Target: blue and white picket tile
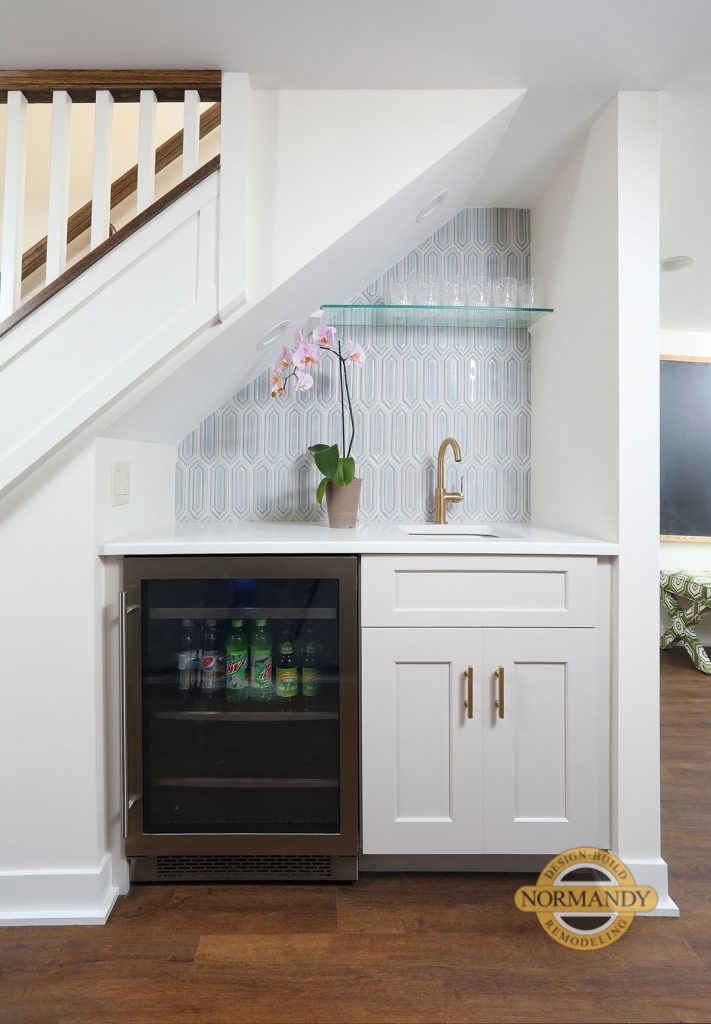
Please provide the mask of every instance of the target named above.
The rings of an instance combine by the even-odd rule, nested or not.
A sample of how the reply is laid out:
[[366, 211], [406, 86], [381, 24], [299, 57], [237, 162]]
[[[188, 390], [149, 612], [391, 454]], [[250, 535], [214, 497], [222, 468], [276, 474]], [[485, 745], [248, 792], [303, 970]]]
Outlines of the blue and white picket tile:
[[[357, 428], [354, 452], [362, 482], [360, 521], [376, 521], [385, 513], [389, 518], [411, 521], [433, 516], [437, 448], [444, 437], [453, 433], [463, 449], [463, 464], [454, 468], [448, 455], [448, 477], [457, 487], [460, 467], [465, 477], [465, 501], [449, 511], [450, 518], [505, 521], [530, 519], [530, 336], [523, 330], [484, 330], [410, 327], [358, 328], [351, 335], [366, 347], [366, 365], [349, 371]], [[270, 399], [270, 374], [265, 372], [194, 429], [179, 443], [176, 470], [175, 514], [179, 521], [259, 519], [324, 521], [325, 513], [313, 496], [319, 475], [307, 450], [309, 443], [341, 441], [341, 418], [336, 360], [324, 354], [314, 372], [315, 386], [311, 392]], [[389, 281], [405, 279], [408, 275], [530, 276], [530, 227], [528, 210], [465, 209], [363, 290], [353, 301], [375, 303], [386, 301]]]

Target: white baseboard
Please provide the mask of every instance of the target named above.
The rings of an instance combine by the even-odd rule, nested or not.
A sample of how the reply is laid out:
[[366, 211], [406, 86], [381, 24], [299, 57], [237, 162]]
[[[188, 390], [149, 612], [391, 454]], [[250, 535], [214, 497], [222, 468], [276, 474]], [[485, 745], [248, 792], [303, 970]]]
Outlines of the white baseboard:
[[621, 858], [626, 866], [630, 869], [637, 885], [647, 885], [652, 887], [657, 891], [658, 901], [655, 910], [645, 914], [636, 915], [638, 919], [642, 920], [646, 917], [677, 917], [681, 915], [679, 909], [669, 894], [668, 887], [668, 870], [666, 862], [661, 858], [650, 860], [637, 860], [625, 858]]
[[107, 854], [95, 869], [77, 869], [0, 871], [0, 926], [55, 925], [98, 925], [106, 922], [119, 894], [119, 887], [112, 884], [110, 859]]

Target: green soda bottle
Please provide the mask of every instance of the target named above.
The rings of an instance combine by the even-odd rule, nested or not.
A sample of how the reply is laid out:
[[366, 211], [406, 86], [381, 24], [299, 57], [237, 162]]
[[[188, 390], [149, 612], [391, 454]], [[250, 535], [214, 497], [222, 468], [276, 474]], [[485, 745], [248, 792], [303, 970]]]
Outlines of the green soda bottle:
[[280, 642], [279, 653], [279, 658], [276, 669], [276, 697], [286, 703], [290, 703], [298, 696], [298, 670], [294, 654], [294, 644], [288, 636], [283, 636]]
[[248, 657], [249, 646], [247, 633], [242, 619], [231, 619], [231, 630], [225, 641], [226, 665], [226, 700], [235, 703], [247, 700], [249, 696]]
[[305, 653], [302, 665], [302, 692], [308, 708], [321, 695], [322, 683], [322, 670], [318, 664], [318, 645], [311, 639], [305, 643]]
[[251, 699], [264, 702], [272, 701], [274, 696], [272, 674], [272, 638], [267, 629], [267, 619], [261, 618], [255, 620], [255, 630], [252, 636], [251, 647], [251, 673], [249, 685], [249, 695]]

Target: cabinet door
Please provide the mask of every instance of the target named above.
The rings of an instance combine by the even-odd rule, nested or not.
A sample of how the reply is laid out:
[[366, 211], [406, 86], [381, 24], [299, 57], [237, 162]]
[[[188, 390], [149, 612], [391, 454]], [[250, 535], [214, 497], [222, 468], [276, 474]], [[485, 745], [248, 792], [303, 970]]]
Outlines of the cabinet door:
[[[609, 846], [609, 667], [598, 651], [599, 633], [593, 629], [550, 629], [485, 629], [484, 650], [486, 666], [484, 728], [484, 849], [486, 853], [556, 853], [577, 845]], [[504, 667], [504, 718], [500, 718], [494, 704], [498, 688], [495, 667]]]
[[[481, 782], [482, 778], [482, 686], [481, 629], [456, 629], [367, 628], [362, 631], [362, 788], [363, 852], [369, 854], [461, 854], [482, 852]], [[473, 718], [469, 718], [464, 702], [467, 697], [467, 667], [473, 667]]]

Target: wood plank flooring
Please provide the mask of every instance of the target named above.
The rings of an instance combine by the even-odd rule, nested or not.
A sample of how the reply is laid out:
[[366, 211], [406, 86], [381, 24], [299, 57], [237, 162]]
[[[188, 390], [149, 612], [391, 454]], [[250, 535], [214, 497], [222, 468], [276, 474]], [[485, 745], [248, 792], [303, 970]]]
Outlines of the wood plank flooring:
[[534, 917], [516, 912], [511, 898], [524, 875], [365, 875], [357, 885], [204, 885], [136, 886], [117, 906], [106, 927], [0, 929], [0, 1024], [239, 1024], [245, 1022], [356, 1024], [363, 1022], [462, 1022], [708, 1022], [711, 1018], [711, 679], [695, 671], [682, 651], [662, 655], [664, 854], [670, 866], [672, 895], [681, 906], [682, 918], [637, 920], [627, 936], [611, 948], [588, 954], [566, 950], [545, 936]]

